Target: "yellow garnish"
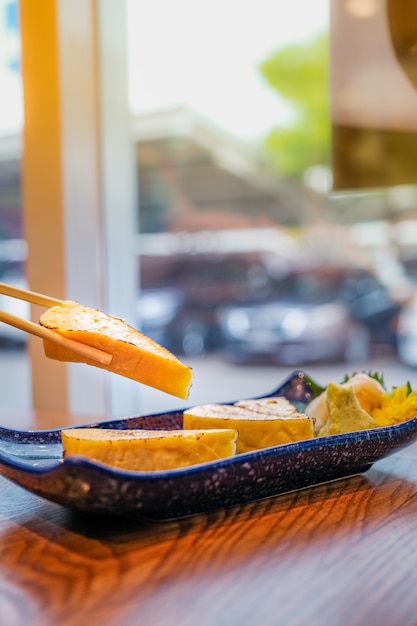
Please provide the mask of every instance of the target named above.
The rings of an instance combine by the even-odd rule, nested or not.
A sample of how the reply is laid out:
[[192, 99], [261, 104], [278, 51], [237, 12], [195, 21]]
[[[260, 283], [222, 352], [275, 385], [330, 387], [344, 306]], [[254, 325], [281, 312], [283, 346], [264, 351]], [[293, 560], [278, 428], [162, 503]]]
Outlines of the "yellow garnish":
[[381, 395], [380, 406], [371, 410], [371, 415], [379, 426], [388, 426], [394, 424], [403, 422], [417, 416], [417, 391], [410, 391], [408, 385], [404, 385], [393, 389], [391, 393], [386, 391]]

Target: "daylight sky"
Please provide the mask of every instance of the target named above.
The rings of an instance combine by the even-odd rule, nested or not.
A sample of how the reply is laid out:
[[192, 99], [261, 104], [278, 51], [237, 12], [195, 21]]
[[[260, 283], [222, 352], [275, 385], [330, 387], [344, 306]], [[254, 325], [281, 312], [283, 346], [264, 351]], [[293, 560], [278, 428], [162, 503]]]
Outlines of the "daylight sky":
[[147, 2], [128, 0], [129, 19], [128, 26], [130, 81], [130, 101], [133, 112], [146, 111], [179, 103], [186, 103], [235, 134], [244, 138], [256, 137], [285, 116], [286, 110], [276, 93], [264, 84], [256, 65], [273, 51], [291, 42], [301, 42], [328, 28], [329, 18], [328, 12], [329, 0], [224, 0], [211, 0], [205, 3], [197, 0], [154, 0]]

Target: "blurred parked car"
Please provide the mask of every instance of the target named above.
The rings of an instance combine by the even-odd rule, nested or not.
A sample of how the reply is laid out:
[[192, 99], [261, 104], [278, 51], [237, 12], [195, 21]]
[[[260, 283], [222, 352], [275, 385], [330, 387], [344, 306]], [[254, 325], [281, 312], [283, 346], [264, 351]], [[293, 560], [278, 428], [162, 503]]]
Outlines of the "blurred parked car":
[[208, 254], [184, 254], [165, 256], [150, 256], [141, 258], [141, 290], [138, 306], [139, 325], [142, 331], [175, 353], [195, 356], [218, 349], [222, 340], [216, 314], [217, 306], [226, 301], [244, 301], [248, 299], [257, 300], [264, 297], [270, 290], [268, 271], [261, 257], [255, 254], [225, 254], [212, 255]]
[[354, 319], [363, 323], [370, 331], [373, 344], [380, 344], [396, 346], [397, 323], [401, 305], [396, 298], [392, 297], [387, 287], [370, 271], [358, 269], [358, 270], [348, 269], [341, 271], [335, 291], [347, 305], [351, 314]]
[[346, 269], [321, 268], [309, 271], [295, 272], [275, 284], [274, 296], [263, 302], [231, 303], [220, 308], [218, 312], [219, 323], [223, 334], [224, 353], [234, 363], [242, 363], [257, 360], [278, 362], [282, 364], [297, 365], [307, 362], [341, 360], [348, 362], [366, 362], [372, 349], [372, 342], [378, 340], [392, 342], [390, 326], [398, 315], [398, 306], [390, 300], [388, 292], [372, 274], [364, 271], [354, 271]]
[[261, 255], [242, 253], [238, 254], [150, 256], [141, 259], [141, 275], [142, 289], [138, 307], [139, 324], [143, 332], [177, 354], [196, 355], [221, 349], [234, 361], [244, 361], [259, 357], [293, 363], [308, 360], [343, 359], [347, 361], [364, 361], [368, 357], [373, 342], [395, 343], [395, 323], [399, 308], [391, 300], [387, 290], [371, 272], [329, 266], [310, 269], [289, 268], [282, 279]]
[[217, 344], [216, 328], [213, 322], [213, 313], [209, 308], [196, 306], [186, 301], [182, 290], [174, 287], [142, 290], [138, 305], [139, 324], [142, 331], [147, 335], [176, 354], [195, 356], [214, 350]]

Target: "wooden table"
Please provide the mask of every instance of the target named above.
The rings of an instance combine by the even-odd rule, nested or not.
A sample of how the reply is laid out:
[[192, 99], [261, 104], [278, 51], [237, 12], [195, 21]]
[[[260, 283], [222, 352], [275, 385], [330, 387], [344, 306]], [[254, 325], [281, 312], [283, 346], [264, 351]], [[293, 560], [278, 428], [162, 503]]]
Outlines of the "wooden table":
[[42, 499], [0, 477], [0, 622], [1, 626], [29, 625], [102, 626], [146, 625], [155, 626], [261, 626], [265, 625], [334, 626], [404, 626], [417, 624], [417, 444], [378, 463], [366, 474], [244, 506], [172, 522], [148, 523], [132, 520], [94, 517], [72, 511]]

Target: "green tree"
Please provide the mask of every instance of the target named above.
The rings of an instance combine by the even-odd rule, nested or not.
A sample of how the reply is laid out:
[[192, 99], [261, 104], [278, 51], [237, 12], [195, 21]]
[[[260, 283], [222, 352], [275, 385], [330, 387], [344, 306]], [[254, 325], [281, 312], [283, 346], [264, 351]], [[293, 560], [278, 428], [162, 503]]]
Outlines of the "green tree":
[[292, 122], [273, 128], [265, 138], [264, 147], [267, 159], [280, 176], [300, 176], [307, 166], [328, 164], [330, 151], [330, 136], [328, 82], [328, 34], [321, 34], [308, 43], [290, 45], [275, 52], [260, 64], [259, 69], [264, 79], [270, 87], [277, 91], [282, 98], [287, 101], [293, 112]]

